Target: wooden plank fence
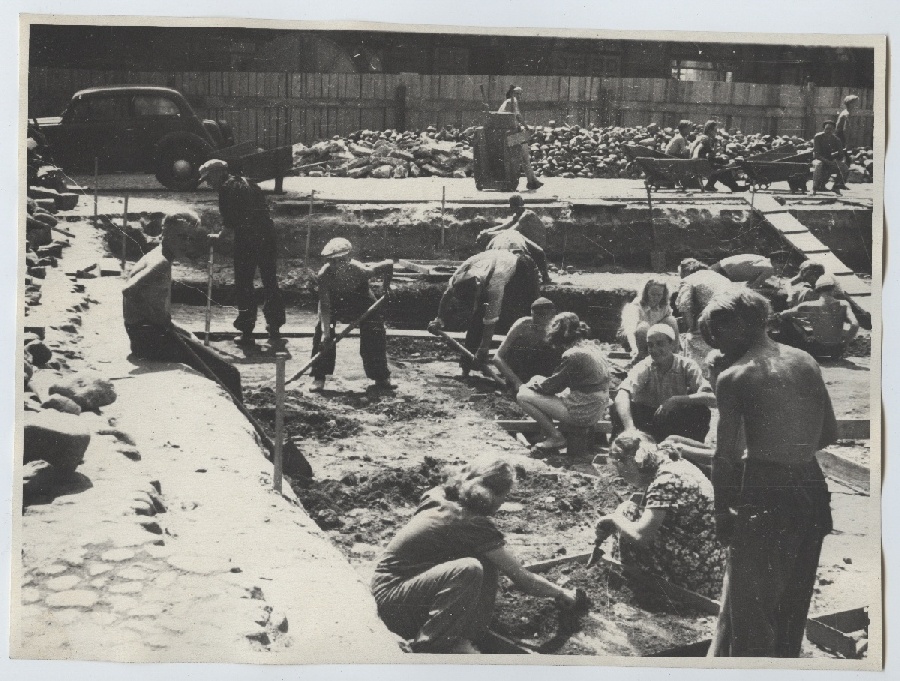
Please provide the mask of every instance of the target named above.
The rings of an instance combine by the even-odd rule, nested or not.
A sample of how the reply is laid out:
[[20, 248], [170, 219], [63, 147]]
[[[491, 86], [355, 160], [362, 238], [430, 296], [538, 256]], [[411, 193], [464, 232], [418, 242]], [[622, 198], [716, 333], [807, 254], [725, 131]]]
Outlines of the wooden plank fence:
[[693, 82], [670, 79], [569, 76], [515, 76], [253, 72], [149, 72], [35, 68], [29, 71], [29, 116], [59, 115], [75, 91], [92, 86], [110, 84], [148, 84], [172, 87], [182, 92], [201, 117], [223, 119], [233, 125], [236, 141], [253, 141], [265, 148], [298, 142], [308, 143], [362, 129], [466, 127], [480, 123], [488, 106], [497, 109], [511, 81], [524, 88], [521, 104], [528, 124], [543, 125], [553, 121], [583, 126], [600, 125], [638, 126], [653, 123], [671, 127], [684, 117], [700, 123], [712, 117], [721, 121], [727, 129], [748, 133], [787, 134], [810, 138], [827, 118], [835, 118], [844, 96], [851, 93], [860, 96], [859, 106], [851, 120], [851, 138], [855, 146], [873, 144], [873, 90], [716, 82]]

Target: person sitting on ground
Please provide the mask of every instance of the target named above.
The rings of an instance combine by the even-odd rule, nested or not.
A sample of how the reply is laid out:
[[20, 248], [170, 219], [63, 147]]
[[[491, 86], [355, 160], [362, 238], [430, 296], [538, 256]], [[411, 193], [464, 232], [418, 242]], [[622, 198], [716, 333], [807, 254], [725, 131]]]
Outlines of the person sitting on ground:
[[725, 168], [725, 162], [718, 157], [717, 152], [720, 144], [717, 135], [718, 121], [710, 120], [705, 124], [703, 134], [696, 139], [691, 148], [691, 158], [708, 160], [713, 169], [707, 180], [707, 184], [703, 187], [704, 191], [717, 191], [715, 187], [717, 182], [721, 182], [733, 192], [746, 192], [746, 186], [739, 186], [732, 171]]
[[677, 132], [668, 143], [665, 150], [665, 155], [677, 158], [686, 159], [691, 158], [690, 145], [687, 139], [691, 131], [692, 125], [691, 121], [687, 120], [681, 120], [677, 127]]
[[839, 162], [844, 154], [844, 147], [840, 139], [834, 133], [835, 121], [826, 121], [823, 125], [823, 130], [815, 135], [813, 141], [814, 158], [813, 163], [813, 181], [812, 194], [823, 191], [828, 180], [832, 174], [836, 176], [831, 190], [836, 194], [841, 195], [840, 189], [845, 187], [844, 174]]
[[[386, 295], [393, 272], [393, 264], [390, 259], [371, 265], [364, 264], [351, 258], [352, 244], [346, 239], [337, 237], [327, 243], [321, 255], [328, 260], [317, 275], [319, 303], [317, 324], [314, 333], [312, 355], [323, 353], [311, 368], [313, 383], [309, 392], [320, 392], [324, 389], [326, 377], [334, 373], [336, 360], [335, 327], [337, 321], [351, 322], [361, 317], [376, 300], [369, 283], [371, 278], [380, 275], [384, 277], [384, 290]], [[391, 382], [386, 353], [386, 334], [383, 315], [380, 309], [370, 315], [360, 326], [360, 354], [366, 376], [375, 382], [376, 389], [393, 390], [397, 387]]]
[[516, 321], [507, 333], [493, 360], [495, 364], [506, 379], [511, 388], [516, 392], [535, 375], [551, 375], [562, 358], [562, 351], [548, 341], [548, 332], [550, 324], [556, 314], [556, 307], [552, 301], [542, 297], [534, 301], [531, 306], [531, 314]]
[[159, 246], [147, 253], [134, 265], [122, 290], [123, 300], [123, 318], [133, 358], [164, 362], [182, 362], [208, 376], [212, 372], [237, 400], [242, 400], [241, 379], [239, 371], [209, 348], [197, 341], [191, 333], [173, 324], [171, 313], [172, 261], [184, 258], [184, 244], [191, 231], [199, 227], [200, 219], [194, 212], [185, 211], [167, 215], [163, 220]]
[[500, 573], [507, 576], [516, 588], [530, 595], [555, 599], [558, 607], [572, 614], [582, 614], [588, 610], [585, 594], [563, 588], [527, 570], [505, 544], [504, 536], [491, 518], [503, 504], [515, 483], [515, 469], [503, 459], [486, 458], [466, 465], [444, 485], [426, 492], [413, 516], [388, 544], [375, 569], [372, 586], [380, 617], [390, 630], [411, 642], [411, 651], [419, 653], [479, 653], [476, 644], [492, 618]]
[[[800, 303], [796, 306], [775, 315], [775, 321], [778, 326], [776, 332], [772, 334], [777, 341], [806, 351], [815, 357], [840, 357], [845, 353], [849, 343], [857, 336], [859, 324], [848, 302], [835, 298], [835, 279], [828, 275], [824, 275], [816, 282], [815, 291], [818, 299]], [[822, 325], [816, 323], [815, 317], [826, 317]]]
[[562, 350], [562, 360], [553, 375], [548, 378], [540, 375], [533, 376], [517, 393], [517, 402], [526, 413], [537, 421], [545, 440], [535, 445], [535, 453], [544, 454], [566, 447], [566, 439], [554, 423], [554, 419], [564, 425], [592, 428], [603, 415], [609, 402], [610, 369], [606, 358], [598, 343], [587, 338], [591, 330], [573, 312], [563, 312], [555, 316], [551, 322], [548, 333], [549, 342]]
[[[439, 304], [438, 315], [427, 327], [432, 332], [443, 329], [457, 309], [465, 310], [469, 317], [467, 334], [463, 345], [475, 356], [475, 365], [482, 365], [487, 361], [495, 327], [500, 323], [509, 323], [529, 313], [531, 303], [539, 296], [539, 273], [534, 261], [526, 254], [500, 249], [492, 249], [474, 255], [462, 263], [451, 278]], [[463, 377], [467, 377], [474, 363], [465, 355], [460, 361]]]
[[512, 194], [509, 199], [509, 205], [512, 212], [512, 216], [498, 225], [481, 231], [476, 240], [476, 244], [482, 247], [498, 234], [509, 229], [515, 229], [542, 248], [546, 248], [547, 238], [547, 229], [539, 217], [530, 209], [526, 208], [525, 202], [522, 196], [518, 194]]
[[760, 289], [774, 273], [774, 268], [770, 259], [764, 256], [756, 254], [738, 254], [721, 259], [710, 268], [714, 272], [724, 275], [731, 281], [737, 283], [745, 283], [749, 288]]
[[621, 315], [621, 326], [618, 335], [631, 353], [632, 360], [638, 360], [647, 356], [647, 332], [653, 325], [661, 323], [669, 325], [676, 334], [677, 347], [680, 347], [678, 323], [669, 304], [670, 293], [665, 281], [657, 277], [651, 277], [645, 284], [639, 297], [624, 306]]
[[648, 434], [637, 431], [629, 431], [619, 435], [612, 444], [609, 451], [620, 477], [644, 492], [638, 500], [628, 500], [619, 505], [613, 513], [600, 517], [596, 527], [597, 540], [601, 542], [614, 533], [618, 534], [619, 557], [624, 566], [638, 568], [663, 578], [672, 584], [710, 598], [717, 598], [720, 594], [726, 557], [725, 550], [715, 537], [714, 493], [711, 482], [698, 467], [681, 457], [675, 449], [665, 444], [657, 445]]
[[[513, 113], [518, 127], [519, 131], [526, 131], [527, 127], [518, 105], [518, 99], [522, 92], [522, 88], [512, 85], [508, 90], [506, 94], [506, 98], [499, 108], [497, 112], [506, 113]], [[520, 144], [521, 162], [527, 177], [527, 189], [531, 190], [535, 190], [544, 185], [538, 180], [534, 172], [531, 162], [529, 145], [528, 142]]]
[[715, 407], [715, 398], [696, 361], [675, 353], [675, 334], [667, 324], [657, 324], [649, 329], [647, 336], [649, 356], [630, 369], [626, 378], [620, 385], [610, 412], [613, 434], [635, 429], [647, 432], [658, 442], [671, 435], [679, 435], [703, 442], [708, 432], [711, 416], [710, 407]]

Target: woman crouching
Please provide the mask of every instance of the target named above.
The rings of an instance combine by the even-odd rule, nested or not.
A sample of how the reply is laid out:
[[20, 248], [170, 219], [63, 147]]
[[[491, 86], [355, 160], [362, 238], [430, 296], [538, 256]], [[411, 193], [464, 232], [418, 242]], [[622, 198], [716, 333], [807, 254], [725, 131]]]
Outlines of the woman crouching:
[[527, 571], [505, 545], [504, 537], [491, 518], [501, 506], [515, 483], [515, 471], [509, 463], [498, 459], [489, 459], [465, 467], [442, 487], [434, 488], [425, 494], [415, 514], [390, 542], [376, 568], [372, 588], [380, 616], [390, 630], [411, 641], [412, 652], [443, 653], [479, 653], [475, 644], [490, 622], [497, 592], [499, 573], [508, 576], [515, 586], [529, 595], [553, 598], [561, 609], [570, 611], [584, 605], [586, 598]]
[[680, 457], [677, 451], [665, 443], [657, 445], [648, 434], [637, 431], [627, 431], [618, 436], [609, 449], [622, 478], [644, 492], [641, 501], [625, 501], [613, 513], [600, 518], [597, 525], [597, 538], [600, 542], [615, 532], [619, 534], [620, 557], [623, 564], [637, 567], [660, 576], [673, 584], [714, 599], [721, 593], [726, 551], [715, 538], [713, 491], [712, 484], [695, 465]]
[[566, 447], [566, 439], [554, 423], [554, 419], [564, 425], [581, 426], [594, 426], [603, 415], [608, 405], [610, 373], [606, 358], [598, 344], [588, 339], [589, 329], [574, 313], [564, 312], [555, 316], [549, 326], [548, 341], [554, 346], [563, 350], [561, 362], [551, 377], [535, 376], [518, 391], [517, 400], [520, 407], [537, 421], [546, 439], [535, 446], [535, 453], [544, 454]]

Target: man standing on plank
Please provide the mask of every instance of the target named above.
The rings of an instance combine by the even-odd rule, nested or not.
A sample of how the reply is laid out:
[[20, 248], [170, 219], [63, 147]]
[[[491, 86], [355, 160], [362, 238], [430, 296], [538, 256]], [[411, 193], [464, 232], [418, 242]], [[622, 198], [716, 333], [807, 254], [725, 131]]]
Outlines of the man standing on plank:
[[[479, 253], [466, 260], [452, 276], [439, 304], [438, 317], [427, 325], [430, 331], [443, 329], [456, 308], [462, 308], [469, 317], [469, 325], [464, 345], [475, 357], [477, 364], [484, 364], [488, 357], [494, 330], [500, 320], [514, 320], [528, 313], [531, 303], [539, 296], [539, 281], [538, 268], [528, 255], [501, 249], [495, 249]], [[462, 376], [467, 377], [473, 364], [464, 356], [461, 360]]]
[[[348, 239], [337, 237], [327, 243], [321, 255], [328, 260], [317, 276], [319, 299], [319, 316], [314, 335], [312, 353], [313, 357], [321, 350], [324, 354], [314, 364], [311, 370], [313, 382], [309, 392], [320, 392], [324, 389], [326, 377], [334, 373], [336, 358], [335, 325], [339, 317], [344, 322], [356, 321], [377, 301], [369, 286], [370, 278], [380, 275], [384, 276], [384, 293], [387, 293], [393, 272], [393, 261], [387, 260], [371, 265], [366, 265], [350, 258], [352, 246]], [[360, 325], [360, 353], [366, 375], [375, 382], [376, 389], [393, 390], [397, 388], [391, 381], [386, 355], [386, 331], [381, 311], [377, 310]]]
[[266, 200], [259, 186], [245, 177], [230, 172], [226, 161], [211, 159], [200, 167], [200, 178], [218, 191], [222, 228], [219, 233], [210, 235], [211, 239], [218, 240], [224, 231], [231, 230], [234, 234], [234, 262], [235, 296], [238, 314], [233, 326], [241, 332], [235, 339], [236, 343], [247, 346], [255, 344], [252, 334], [256, 323], [257, 311], [254, 288], [255, 273], [259, 270], [265, 294], [263, 310], [270, 342], [282, 342], [280, 329], [285, 322], [285, 310], [276, 275], [277, 249], [275, 230]]
[[171, 317], [172, 262], [183, 257], [183, 241], [190, 229], [196, 229], [200, 221], [196, 214], [188, 211], [167, 215], [163, 222], [160, 245], [142, 257], [134, 266], [123, 289], [123, 318], [134, 358], [165, 362], [182, 362], [203, 373], [208, 373], [199, 364], [198, 359], [212, 371], [239, 401], [242, 395], [240, 374], [236, 368], [199, 342], [187, 331], [175, 325]]
[[716, 297], [705, 310], [700, 323], [710, 343], [724, 354], [730, 364], [715, 381], [719, 415], [717, 443], [712, 466], [717, 532], [728, 551], [720, 614], [710, 656], [799, 657], [823, 539], [832, 529], [830, 494], [815, 455], [817, 450], [837, 440], [837, 426], [830, 399], [817, 362], [805, 352], [774, 342], [766, 334], [769, 304], [761, 295], [746, 289]]

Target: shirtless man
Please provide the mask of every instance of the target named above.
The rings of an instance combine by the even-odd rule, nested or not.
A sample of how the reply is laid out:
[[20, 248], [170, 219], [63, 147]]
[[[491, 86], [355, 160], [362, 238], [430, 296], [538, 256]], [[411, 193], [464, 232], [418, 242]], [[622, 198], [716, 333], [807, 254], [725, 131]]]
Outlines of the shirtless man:
[[701, 325], [711, 344], [722, 352], [729, 365], [718, 377], [715, 388], [720, 415], [712, 475], [715, 497], [717, 534], [729, 548], [720, 614], [710, 656], [799, 657], [823, 539], [832, 529], [828, 488], [815, 456], [817, 450], [836, 440], [836, 422], [828, 393], [817, 363], [808, 353], [772, 341], [766, 334], [766, 322], [770, 311], [767, 301], [755, 292], [746, 289], [717, 296], [701, 314]]
[[[823, 275], [817, 281], [813, 292], [819, 297], [815, 300], [802, 302], [776, 316], [781, 323], [779, 340], [787, 344], [806, 350], [816, 357], [835, 356], [842, 356], [850, 342], [856, 337], [859, 329], [859, 323], [848, 302], [836, 298], [836, 280], [829, 275]], [[835, 326], [834, 337], [822, 338], [817, 335], [815, 326], [808, 323], [810, 315], [823, 315], [834, 321], [840, 320], [839, 333]]]
[[542, 297], [534, 301], [531, 306], [531, 315], [523, 317], [516, 321], [507, 333], [493, 360], [494, 363], [516, 392], [535, 375], [551, 376], [562, 359], [562, 352], [550, 344], [547, 337], [550, 322], [556, 314], [557, 308], [551, 300]]

